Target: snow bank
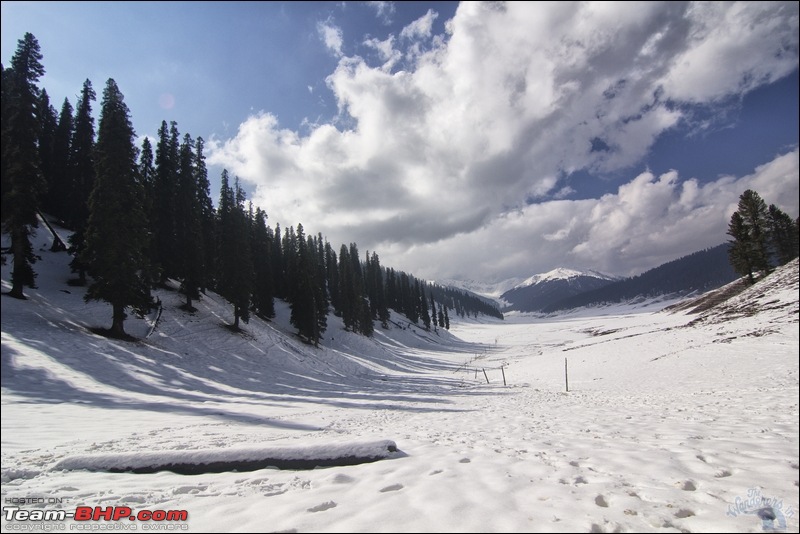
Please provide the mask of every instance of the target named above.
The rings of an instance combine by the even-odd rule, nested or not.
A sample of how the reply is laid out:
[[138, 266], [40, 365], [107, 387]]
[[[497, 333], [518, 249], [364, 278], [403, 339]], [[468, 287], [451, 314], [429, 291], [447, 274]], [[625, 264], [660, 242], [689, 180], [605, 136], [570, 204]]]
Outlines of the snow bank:
[[84, 455], [70, 456], [58, 462], [52, 470], [80, 470], [114, 472], [152, 473], [160, 471], [170, 471], [181, 474], [219, 473], [229, 471], [253, 471], [271, 467], [281, 469], [312, 469], [316, 467], [355, 465], [402, 455], [393, 441], [381, 440], [370, 442], [320, 445], [301, 447], [277, 447], [237, 448], [218, 450], [169, 451]]

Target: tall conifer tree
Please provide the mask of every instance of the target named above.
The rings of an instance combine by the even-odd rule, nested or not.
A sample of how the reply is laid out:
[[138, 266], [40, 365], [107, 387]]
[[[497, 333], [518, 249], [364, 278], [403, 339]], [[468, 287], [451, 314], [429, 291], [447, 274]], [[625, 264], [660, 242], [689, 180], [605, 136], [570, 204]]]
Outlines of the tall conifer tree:
[[31, 33], [26, 33], [23, 39], [19, 40], [17, 50], [11, 61], [11, 70], [3, 73], [4, 86], [2, 128], [3, 132], [2, 155], [2, 200], [1, 213], [3, 229], [10, 234], [13, 263], [11, 296], [24, 299], [23, 286], [33, 286], [35, 275], [32, 265], [35, 261], [30, 238], [34, 228], [38, 227], [37, 213], [41, 195], [46, 187], [40, 168], [37, 141], [38, 124], [36, 116], [39, 92], [36, 82], [45, 73], [41, 62], [42, 56], [38, 41]]
[[75, 256], [70, 265], [73, 271], [78, 273], [79, 284], [85, 284], [85, 266], [81, 261], [81, 252], [85, 245], [85, 232], [89, 214], [89, 197], [94, 187], [95, 175], [94, 155], [95, 151], [95, 137], [94, 120], [91, 114], [92, 108], [92, 102], [97, 99], [91, 83], [87, 78], [84, 83], [76, 111], [73, 136], [70, 147], [69, 174], [69, 181], [71, 185], [69, 197], [68, 224], [75, 230], [70, 239]]
[[743, 275], [747, 275], [749, 280], [753, 282], [755, 273], [765, 273], [770, 271], [768, 243], [769, 231], [767, 216], [767, 206], [760, 196], [754, 190], [746, 190], [740, 197], [737, 210], [732, 216], [727, 234], [734, 238], [729, 250], [729, 256], [734, 270]]
[[254, 276], [249, 234], [249, 222], [244, 212], [244, 192], [239, 185], [238, 178], [236, 178], [234, 188], [230, 187], [227, 170], [223, 170], [218, 217], [219, 240], [218, 277], [218, 292], [234, 306], [234, 320], [233, 329], [238, 330], [240, 319], [247, 323], [249, 318], [252, 289]]
[[65, 97], [59, 116], [55, 133], [52, 157], [51, 182], [48, 186], [47, 197], [47, 209], [51, 210], [52, 214], [61, 220], [62, 224], [69, 226], [67, 219], [70, 212], [69, 202], [71, 188], [69, 167], [71, 159], [70, 155], [74, 130], [73, 107]]
[[192, 300], [199, 298], [199, 290], [203, 276], [203, 245], [201, 231], [201, 219], [196, 170], [195, 165], [194, 142], [187, 132], [180, 147], [178, 170], [178, 183], [177, 196], [175, 204], [176, 240], [175, 260], [176, 274], [181, 280], [181, 290], [186, 298], [185, 309], [193, 312]]
[[54, 181], [53, 170], [53, 156], [55, 141], [55, 132], [57, 128], [58, 120], [57, 112], [50, 102], [48, 94], [46, 90], [42, 89], [37, 105], [38, 133], [38, 141], [39, 162], [44, 182], [46, 186], [41, 199], [42, 207], [49, 213], [53, 213], [48, 202], [49, 198], [48, 192], [52, 186]]
[[253, 304], [257, 312], [265, 318], [271, 318], [275, 316], [273, 294], [274, 296], [272, 265], [272, 240], [271, 231], [266, 224], [267, 214], [258, 207], [253, 217], [252, 241], [251, 245], [255, 278], [253, 296]]
[[160, 273], [160, 282], [165, 284], [168, 278], [176, 276], [176, 256], [174, 252], [177, 246], [176, 229], [175, 207], [178, 185], [179, 143], [177, 125], [173, 120], [168, 128], [167, 122], [163, 120], [158, 132], [158, 138], [155, 161], [156, 171], [154, 202], [151, 226], [155, 242], [153, 263], [158, 266]]
[[210, 185], [204, 151], [204, 141], [202, 137], [198, 137], [195, 146], [195, 170], [197, 189], [197, 196], [200, 213], [200, 226], [202, 253], [201, 259], [202, 263], [202, 277], [199, 282], [201, 292], [205, 292], [206, 288], [213, 286], [214, 280], [216, 251], [215, 238], [215, 224], [216, 216], [210, 194]]
[[799, 252], [798, 234], [795, 222], [784, 212], [775, 205], [771, 204], [768, 209], [768, 226], [770, 246], [772, 253], [779, 265], [783, 265], [787, 263], [798, 256]]
[[85, 296], [85, 300], [104, 300], [112, 305], [113, 319], [110, 335], [121, 338], [127, 338], [124, 330], [125, 310], [129, 307], [141, 315], [152, 306], [149, 284], [145, 276], [148, 264], [146, 254], [148, 236], [146, 215], [143, 208], [144, 193], [137, 179], [135, 136], [130, 120], [129, 110], [115, 81], [109, 78], [104, 90], [95, 159], [96, 173], [95, 185], [90, 197], [89, 216], [86, 233], [86, 245], [81, 258], [93, 280]]

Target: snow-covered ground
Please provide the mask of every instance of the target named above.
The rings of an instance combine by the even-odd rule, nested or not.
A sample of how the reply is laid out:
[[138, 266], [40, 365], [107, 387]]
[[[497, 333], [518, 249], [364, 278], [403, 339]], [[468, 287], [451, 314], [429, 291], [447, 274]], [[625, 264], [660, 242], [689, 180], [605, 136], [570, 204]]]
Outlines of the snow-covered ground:
[[[83, 303], [83, 289], [66, 286], [68, 255], [48, 252], [42, 244], [37, 288], [26, 302], [2, 296], [2, 532], [87, 526], [87, 522], [10, 521], [8, 509], [72, 511], [81, 506], [128, 507], [133, 511], [187, 510], [187, 522], [97, 521], [95, 527], [145, 530], [170, 526], [196, 532], [656, 532], [762, 532], [766, 524], [798, 532], [798, 262], [749, 289], [726, 307], [695, 315], [657, 311], [660, 307], [607, 308], [544, 318], [514, 315], [506, 319], [455, 323], [450, 332], [425, 332], [394, 314], [390, 330], [377, 329], [372, 339], [345, 332], [333, 316], [320, 349], [310, 348], [292, 335], [286, 304], [277, 303], [278, 315], [271, 324], [255, 319], [238, 335], [223, 327], [231, 318], [230, 306], [213, 293], [201, 300], [194, 316], [177, 309], [182, 298], [174, 291], [160, 291], [164, 312], [151, 336], [152, 318], [127, 320], [125, 328], [141, 342], [114, 341], [91, 333], [89, 328], [110, 326], [111, 309], [103, 303]], [[276, 469], [183, 475], [167, 471], [148, 474], [112, 473], [73, 469], [132, 457], [168, 461], [211, 456], [236, 458], [263, 451], [310, 458], [321, 454], [346, 455], [392, 440], [400, 451], [372, 463], [305, 470]], [[8, 292], [9, 266], [2, 266], [3, 291]], [[565, 392], [565, 360], [570, 390]]]

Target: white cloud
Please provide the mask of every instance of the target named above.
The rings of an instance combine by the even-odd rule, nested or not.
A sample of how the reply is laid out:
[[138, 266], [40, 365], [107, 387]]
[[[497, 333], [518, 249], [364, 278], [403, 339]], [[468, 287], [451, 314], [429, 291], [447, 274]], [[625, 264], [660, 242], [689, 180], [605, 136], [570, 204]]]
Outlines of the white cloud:
[[[385, 263], [427, 276], [451, 275], [480, 276], [529, 274], [561, 265], [625, 274], [725, 240], [726, 208], [737, 199], [743, 182], [760, 182], [766, 199], [770, 188], [797, 196], [797, 152], [779, 158], [750, 178], [723, 178], [709, 184], [680, 180], [674, 172], [657, 177], [644, 173], [600, 200], [567, 201], [574, 189], [563, 178], [576, 170], [619, 171], [641, 160], [659, 134], [688, 118], [674, 102], [713, 103], [721, 98], [740, 95], [797, 67], [797, 5], [760, 3], [695, 5], [672, 3], [462, 3], [444, 36], [431, 36], [433, 11], [405, 28], [401, 41], [368, 39], [363, 43], [378, 52], [380, 64], [342, 55], [343, 35], [330, 21], [318, 27], [326, 46], [341, 58], [325, 82], [335, 96], [343, 126], [315, 124], [306, 135], [280, 128], [274, 116], [265, 112], [249, 117], [232, 140], [209, 142], [209, 162], [224, 166], [257, 188], [253, 198], [277, 221], [323, 232], [334, 245], [356, 241], [362, 250], [377, 250]], [[795, 177], [774, 170], [786, 157], [794, 162]], [[394, 71], [402, 54], [405, 70]]]
[[391, 24], [396, 10], [394, 2], [380, 1], [369, 1], [365, 3], [376, 10], [376, 14], [379, 20], [380, 20], [386, 25]]
[[317, 30], [325, 45], [332, 53], [338, 57], [342, 57], [343, 53], [342, 49], [343, 43], [343, 37], [342, 30], [336, 26], [330, 21], [320, 22], [317, 25]]
[[563, 200], [531, 205], [498, 216], [476, 231], [458, 235], [438, 243], [418, 245], [391, 258], [395, 262], [404, 262], [422, 276], [469, 278], [497, 281], [516, 276], [545, 272], [556, 266], [595, 270], [623, 275], [634, 275], [678, 257], [726, 242], [729, 238], [726, 233], [731, 214], [736, 210], [739, 197], [746, 189], [756, 190], [768, 204], [775, 204], [794, 218], [798, 216], [800, 153], [795, 150], [778, 157], [744, 177], [723, 176], [712, 182], [700, 184], [694, 179], [682, 181], [674, 171], [658, 176], [645, 172], [620, 187], [617, 192], [597, 199], [571, 201]]
[[663, 82], [668, 94], [677, 99], [695, 101], [706, 101], [727, 96], [733, 87], [743, 92], [776, 80], [797, 68], [797, 36], [799, 28], [797, 5], [783, 2], [738, 2], [732, 5], [710, 2], [693, 4], [687, 12], [687, 17], [691, 24], [691, 31], [686, 35], [690, 45], [674, 58], [674, 65], [664, 77]]
[[364, 45], [376, 50], [382, 61], [381, 69], [385, 71], [391, 71], [394, 66], [402, 57], [402, 53], [398, 50], [394, 48], [395, 39], [394, 35], [390, 35], [388, 38], [382, 41], [376, 38], [369, 38], [364, 41]]
[[401, 38], [410, 39], [414, 39], [427, 38], [431, 36], [433, 27], [433, 23], [438, 16], [438, 13], [430, 9], [429, 9], [426, 14], [411, 23], [402, 29], [400, 34]]

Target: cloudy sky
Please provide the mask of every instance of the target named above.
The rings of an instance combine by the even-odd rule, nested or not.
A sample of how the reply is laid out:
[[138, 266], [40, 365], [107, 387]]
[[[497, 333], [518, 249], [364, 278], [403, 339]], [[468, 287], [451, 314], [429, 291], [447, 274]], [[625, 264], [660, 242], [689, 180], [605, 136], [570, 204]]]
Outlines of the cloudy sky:
[[74, 104], [84, 79], [91, 79], [99, 96], [107, 78], [114, 77], [126, 97], [137, 134], [154, 136], [162, 120], [176, 120], [181, 133], [205, 137], [217, 199], [219, 174], [224, 167], [241, 179], [253, 201], [267, 211], [271, 224], [303, 225], [308, 233], [321, 232], [335, 246], [356, 241], [361, 251], [377, 251], [383, 263], [430, 279], [457, 278], [491, 281], [528, 276], [562, 266], [628, 276], [727, 240], [727, 224], [741, 193], [749, 187], [797, 218], [799, 174], [798, 3], [566, 2], [453, 3], [449, 2], [246, 2], [3, 2], [2, 7], [2, 62], [7, 66], [23, 33], [32, 32], [40, 42], [46, 74], [40, 81], [58, 109], [66, 96]]

